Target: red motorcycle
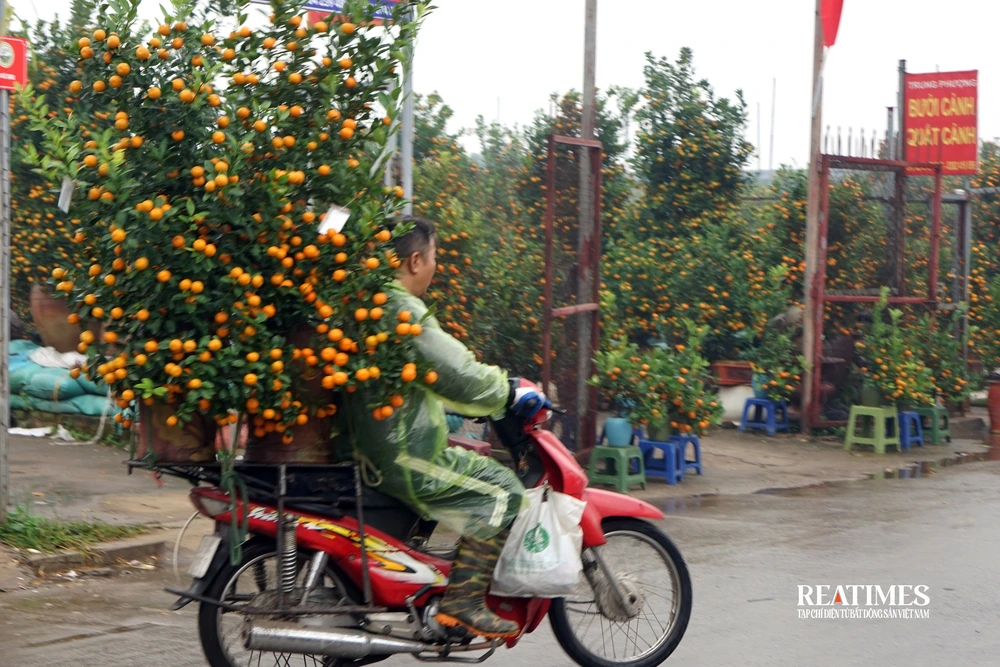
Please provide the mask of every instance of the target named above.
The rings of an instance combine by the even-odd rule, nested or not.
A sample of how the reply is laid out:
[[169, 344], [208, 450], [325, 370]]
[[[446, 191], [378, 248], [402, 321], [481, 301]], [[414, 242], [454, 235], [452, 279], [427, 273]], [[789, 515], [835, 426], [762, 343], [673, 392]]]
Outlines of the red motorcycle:
[[[189, 570], [195, 581], [187, 591], [167, 589], [181, 596], [174, 609], [199, 601], [199, 633], [206, 657], [211, 667], [245, 667], [303, 665], [354, 667], [382, 660], [396, 654], [409, 654], [422, 661], [484, 662], [504, 643], [511, 649], [548, 615], [557, 641], [575, 662], [586, 667], [652, 667], [665, 661], [681, 641], [691, 613], [692, 589], [688, 570], [678, 549], [664, 533], [647, 521], [665, 518], [655, 507], [631, 497], [587, 487], [588, 477], [564, 445], [543, 426], [552, 415], [544, 409], [530, 423], [511, 416], [492, 424], [527, 488], [547, 484], [554, 490], [587, 501], [582, 524], [585, 593], [572, 599], [487, 597], [494, 612], [519, 624], [522, 634], [514, 639], [486, 641], [436, 624], [435, 615], [447, 583], [453, 552], [437, 551], [428, 546], [435, 524], [422, 520], [401, 503], [362, 484], [355, 466], [274, 466], [235, 464], [238, 483], [226, 482], [213, 466], [160, 466], [161, 471], [185, 477], [196, 484], [190, 496], [199, 512], [217, 522], [216, 534], [205, 538]], [[250, 536], [243, 542], [241, 526]]]

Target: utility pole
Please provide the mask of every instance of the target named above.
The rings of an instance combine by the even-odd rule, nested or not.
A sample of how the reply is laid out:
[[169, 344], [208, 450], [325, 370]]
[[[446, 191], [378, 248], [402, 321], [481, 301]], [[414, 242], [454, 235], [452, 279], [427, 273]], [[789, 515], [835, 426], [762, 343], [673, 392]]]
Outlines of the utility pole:
[[[10, 397], [9, 368], [10, 312], [10, 111], [10, 92], [4, 88], [0, 93], [0, 524], [7, 522], [7, 511], [10, 495], [9, 454]], [[0, 38], [7, 33], [5, 19], [7, 8], [6, 0], [0, 0]]]
[[[593, 182], [590, 166], [590, 151], [581, 147], [578, 151], [580, 163], [578, 255], [577, 260], [580, 267], [577, 294], [579, 303], [589, 302], [592, 296], [595, 267], [590, 267], [587, 259], [593, 242], [595, 197], [601, 194], [592, 192]], [[596, 121], [596, 60], [597, 22], [597, 0], [586, 0], [585, 15], [585, 42], [583, 96], [581, 139], [593, 140]], [[588, 422], [588, 411], [594, 407], [589, 405], [588, 381], [592, 367], [591, 350], [593, 349], [592, 337], [598, 334], [592, 330], [590, 317], [579, 317], [577, 342], [578, 360], [577, 376], [576, 429], [578, 448], [592, 439], [584, 433], [584, 427]]]
[[[892, 239], [887, 247], [892, 249], [890, 253], [890, 265], [892, 272], [892, 284], [897, 296], [905, 296], [905, 265], [904, 261], [906, 244], [905, 223], [906, 174], [904, 169], [894, 173], [894, 206], [892, 212]], [[904, 105], [905, 95], [906, 59], [900, 59], [898, 65], [898, 98], [897, 102], [899, 130], [898, 138], [895, 143], [896, 153], [895, 159], [902, 161], [906, 159], [905, 141], [906, 129], [906, 110]], [[931, 298], [935, 295], [927, 295]]]
[[[411, 216], [413, 212], [413, 157], [415, 127], [413, 89], [413, 83], [415, 48], [411, 45], [407, 50], [403, 76], [403, 105], [401, 129], [401, 168], [402, 186], [404, 193], [404, 213]], [[408, 7], [407, 21], [416, 21], [415, 7]]]
[[[819, 246], [820, 186], [820, 169], [823, 83], [823, 52], [824, 46], [821, 10], [822, 0], [815, 0], [815, 27], [812, 94], [811, 99], [812, 117], [808, 179], [808, 191], [805, 258], [806, 262], [805, 282], [804, 286], [806, 307], [803, 330], [803, 356], [813, 362], [815, 346], [822, 321], [822, 304], [818, 302], [818, 293], [814, 284], [817, 267]], [[813, 395], [813, 373], [821, 373], [821, 367], [810, 366], [806, 372], [803, 384], [803, 424], [805, 432], [810, 434], [813, 405], [821, 397]]]
[[769, 171], [773, 171], [774, 144], [776, 105], [776, 78], [772, 78], [772, 101], [771, 114], [770, 131], [769, 154]]
[[762, 170], [762, 153], [761, 130], [762, 119], [761, 116], [761, 107], [760, 102], [757, 102], [757, 138], [756, 147], [758, 167], [758, 180], [760, 177], [760, 173]]

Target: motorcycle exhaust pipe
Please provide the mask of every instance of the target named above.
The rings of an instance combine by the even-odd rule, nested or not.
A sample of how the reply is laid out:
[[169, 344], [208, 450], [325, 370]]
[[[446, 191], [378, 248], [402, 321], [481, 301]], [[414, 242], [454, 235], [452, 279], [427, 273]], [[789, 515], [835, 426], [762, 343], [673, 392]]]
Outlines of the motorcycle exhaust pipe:
[[371, 656], [383, 656], [404, 653], [415, 654], [427, 651], [434, 651], [434, 647], [420, 642], [373, 634], [360, 630], [341, 628], [318, 629], [305, 627], [291, 623], [267, 622], [250, 622], [245, 632], [246, 649], [280, 653], [290, 653], [359, 659]]

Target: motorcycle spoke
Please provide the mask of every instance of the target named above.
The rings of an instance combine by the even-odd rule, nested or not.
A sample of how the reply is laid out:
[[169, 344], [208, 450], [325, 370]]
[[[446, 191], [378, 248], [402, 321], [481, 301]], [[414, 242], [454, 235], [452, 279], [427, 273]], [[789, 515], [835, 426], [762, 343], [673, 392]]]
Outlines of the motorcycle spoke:
[[[567, 609], [574, 613], [583, 615], [600, 614], [599, 610], [594, 610], [596, 602], [591, 601], [586, 603], [567, 603]], [[579, 605], [587, 604], [586, 610], [579, 609]]]
[[[605, 637], [605, 630], [604, 623], [605, 619], [602, 615], [601, 620], [601, 627], [602, 647], [603, 645], [605, 656], [607, 652], [607, 643]], [[614, 649], [613, 644], [613, 639], [612, 642], [612, 649]]]
[[656, 589], [665, 590], [669, 588], [669, 590], [674, 591], [676, 588], [672, 585], [668, 587], [660, 585], [643, 582], [642, 587], [644, 590], [649, 589]]
[[668, 602], [673, 602], [673, 598], [666, 597], [657, 593], [650, 593], [649, 595], [657, 597]]
[[[636, 625], [635, 630], [635, 634], [636, 638], [639, 638], [639, 634], [641, 625], [637, 617], [634, 621]], [[643, 651], [653, 648], [653, 645], [648, 642], [645, 638], [642, 638], [643, 643], [646, 645]]]
[[632, 625], [631, 621], [625, 625], [624, 630], [625, 631], [626, 639], [631, 642], [635, 650], [635, 652], [639, 652], [638, 641], [638, 635], [633, 635], [632, 630]]
[[630, 638], [628, 634], [628, 625], [623, 630], [622, 623], [615, 623], [612, 627], [613, 630], [619, 634], [625, 634], [625, 643], [622, 647], [622, 657], [624, 657], [626, 649], [628, 651], [628, 645]]
[[258, 592], [263, 592], [267, 590], [267, 585], [268, 581], [267, 574], [265, 570], [265, 566], [263, 561], [254, 564], [254, 578], [258, 588]]
[[625, 637], [625, 647], [627, 650], [628, 643], [631, 642], [637, 653], [638, 651], [637, 638], [632, 636], [631, 627], [631, 622], [623, 624], [623, 630]]
[[[595, 619], [599, 617], [603, 619], [603, 617], [599, 612], [592, 616], [591, 617], [591, 618], [584, 633], [585, 635], [590, 632], [589, 631], [592, 626]], [[591, 605], [592, 609], [593, 605]]]
[[[645, 612], [641, 612], [642, 617], [646, 621], [650, 628], [654, 633], [658, 631], [653, 627], [652, 623], [648, 617]], [[654, 613], [654, 619], [660, 626], [659, 632], [662, 632], [666, 627], [656, 618]]]
[[661, 631], [667, 628], [667, 624], [662, 623], [659, 619], [652, 607], [648, 607], [649, 611], [653, 618], [656, 622], [661, 627]]

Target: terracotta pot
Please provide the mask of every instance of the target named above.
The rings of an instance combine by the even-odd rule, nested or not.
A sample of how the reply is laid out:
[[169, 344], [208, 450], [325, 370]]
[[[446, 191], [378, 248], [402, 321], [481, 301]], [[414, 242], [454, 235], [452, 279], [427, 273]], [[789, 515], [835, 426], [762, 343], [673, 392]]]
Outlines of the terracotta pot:
[[[246, 444], [245, 458], [246, 462], [275, 464], [288, 463], [309, 463], [320, 464], [331, 463], [333, 456], [333, 446], [330, 436], [333, 417], [319, 419], [313, 417], [305, 425], [293, 427], [287, 430], [293, 434], [293, 441], [288, 444], [282, 442], [283, 433], [272, 432], [261, 438], [251, 437]], [[312, 379], [302, 381], [304, 392], [317, 396], [327, 395], [330, 403], [333, 399], [333, 392], [322, 387], [322, 376], [318, 374]], [[313, 331], [308, 327], [300, 327], [289, 336], [289, 341], [298, 348], [310, 346]]]
[[752, 383], [753, 373], [750, 363], [745, 361], [718, 361], [711, 364], [710, 369], [716, 380], [716, 384], [720, 386], [727, 386], [748, 385]]
[[992, 382], [989, 386], [987, 398], [987, 406], [990, 418], [990, 434], [1000, 434], [1000, 382]]
[[[218, 427], [215, 440], [216, 448], [220, 450], [227, 449], [231, 449], [230, 441], [232, 436], [233, 428], [227, 425], [227, 426]], [[245, 422], [241, 428], [238, 437], [238, 441], [235, 447], [237, 449], [245, 449], [248, 442], [249, 429]]]
[[954, 402], [956, 401], [946, 401], [945, 405], [951, 417], [963, 417], [966, 413], [966, 405], [964, 401]]
[[139, 442], [135, 458], [143, 459], [152, 454], [157, 463], [202, 463], [214, 460], [217, 428], [213, 420], [197, 413], [191, 421], [183, 426], [170, 427], [166, 425], [167, 418], [175, 412], [169, 405], [156, 404], [152, 406], [141, 405], [139, 413]]
[[331, 463], [333, 450], [330, 436], [331, 418], [318, 419], [313, 418], [305, 425], [289, 429], [293, 436], [292, 442], [287, 444], [282, 442], [283, 434], [275, 432], [267, 434], [261, 438], [252, 437], [247, 441], [244, 459], [248, 462], [273, 464], [292, 463], [324, 464]]
[[71, 312], [64, 302], [56, 299], [36, 283], [32, 287], [30, 294], [30, 308], [35, 327], [45, 345], [55, 348], [60, 353], [76, 351], [81, 330], [79, 326], [68, 323], [67, 318]]

